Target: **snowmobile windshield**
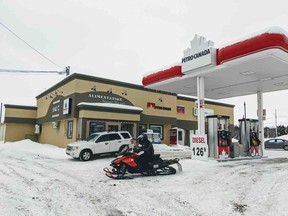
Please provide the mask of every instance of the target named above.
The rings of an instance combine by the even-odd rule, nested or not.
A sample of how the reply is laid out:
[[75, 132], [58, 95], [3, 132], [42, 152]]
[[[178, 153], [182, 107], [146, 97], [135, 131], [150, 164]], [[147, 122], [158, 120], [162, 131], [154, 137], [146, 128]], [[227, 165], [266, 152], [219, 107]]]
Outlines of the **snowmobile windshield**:
[[86, 140], [88, 142], [95, 142], [95, 140], [101, 135], [96, 133], [95, 134], [91, 134]]
[[128, 153], [129, 148], [128, 145], [125, 145], [122, 149], [118, 154], [119, 155], [124, 155], [127, 151]]

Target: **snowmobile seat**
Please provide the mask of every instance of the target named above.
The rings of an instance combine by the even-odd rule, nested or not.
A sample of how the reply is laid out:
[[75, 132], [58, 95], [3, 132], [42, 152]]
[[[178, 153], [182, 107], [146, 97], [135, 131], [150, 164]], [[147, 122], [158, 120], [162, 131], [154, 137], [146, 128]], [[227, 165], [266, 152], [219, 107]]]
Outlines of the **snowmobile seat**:
[[159, 159], [160, 158], [160, 154], [154, 154], [154, 159]]

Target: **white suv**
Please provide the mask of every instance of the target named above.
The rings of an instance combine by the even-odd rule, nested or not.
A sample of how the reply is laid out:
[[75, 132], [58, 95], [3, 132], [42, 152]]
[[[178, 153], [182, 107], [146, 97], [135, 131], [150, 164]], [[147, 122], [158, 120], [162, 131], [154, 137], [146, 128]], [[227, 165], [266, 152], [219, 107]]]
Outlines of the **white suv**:
[[99, 132], [91, 134], [86, 140], [87, 141], [83, 141], [72, 143], [67, 145], [66, 151], [66, 155], [67, 154], [76, 159], [78, 159], [78, 158], [83, 161], [87, 161], [91, 159], [93, 155], [97, 155], [109, 153], [116, 153], [120, 151], [126, 146], [130, 147], [128, 148], [133, 148], [133, 140], [129, 132], [127, 131], [120, 131], [116, 132], [112, 131], [110, 132]]

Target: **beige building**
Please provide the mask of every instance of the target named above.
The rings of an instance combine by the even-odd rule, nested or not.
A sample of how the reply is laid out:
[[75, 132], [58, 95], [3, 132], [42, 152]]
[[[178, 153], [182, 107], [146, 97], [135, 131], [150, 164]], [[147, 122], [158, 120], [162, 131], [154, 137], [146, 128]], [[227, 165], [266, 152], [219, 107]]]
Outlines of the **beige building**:
[[[162, 137], [162, 143], [170, 143], [170, 129], [176, 127], [183, 129], [186, 135], [185, 144], [188, 145], [189, 133], [197, 129], [197, 109], [195, 109], [195, 103], [196, 99], [188, 96], [148, 89], [143, 86], [111, 80], [80, 74], [73, 74], [63, 80], [36, 97], [37, 101], [37, 107], [10, 105], [5, 103], [5, 117], [4, 121], [5, 125], [4, 142], [15, 141], [28, 138], [42, 143], [46, 143], [64, 147], [69, 143], [84, 139], [93, 132], [111, 130], [128, 130], [135, 139], [138, 135], [140, 130], [144, 127], [160, 133]], [[208, 100], [204, 102], [207, 114], [214, 115], [224, 115], [230, 117], [230, 125], [234, 126], [234, 105], [226, 104]]]

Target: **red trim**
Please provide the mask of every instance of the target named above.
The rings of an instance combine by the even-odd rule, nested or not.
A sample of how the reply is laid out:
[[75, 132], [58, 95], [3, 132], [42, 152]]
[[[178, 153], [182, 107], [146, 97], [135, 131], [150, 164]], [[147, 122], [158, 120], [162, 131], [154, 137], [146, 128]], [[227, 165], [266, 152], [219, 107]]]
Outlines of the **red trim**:
[[[233, 60], [238, 58], [269, 49], [276, 48], [280, 49], [288, 53], [288, 40], [287, 36], [283, 34], [271, 33], [264, 33], [260, 35], [231, 45], [226, 47], [221, 48], [216, 50], [216, 54], [217, 66], [225, 62]], [[145, 86], [165, 80], [176, 77], [180, 77], [184, 75], [181, 70], [181, 66], [175, 66], [165, 70], [155, 73], [142, 78], [142, 84]]]
[[180, 77], [184, 75], [181, 71], [181, 66], [174, 66], [168, 69], [157, 72], [149, 75], [145, 77], [143, 77], [142, 82], [142, 83], [144, 86], [159, 82], [165, 80], [175, 77]]
[[223, 48], [219, 49], [217, 53], [217, 65], [221, 64], [224, 62], [230, 61], [235, 59], [238, 58], [258, 52], [269, 49], [276, 48], [281, 49], [287, 52], [288, 52], [288, 39], [285, 35], [281, 34], [271, 33], [264, 33], [264, 34], [251, 38]]

